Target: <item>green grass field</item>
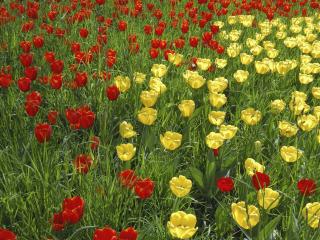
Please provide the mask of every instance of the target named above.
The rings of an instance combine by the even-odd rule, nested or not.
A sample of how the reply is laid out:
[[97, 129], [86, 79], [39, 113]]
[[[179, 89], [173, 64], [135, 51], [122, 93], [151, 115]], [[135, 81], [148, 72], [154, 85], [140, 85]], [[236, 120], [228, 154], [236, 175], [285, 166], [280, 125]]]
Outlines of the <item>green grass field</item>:
[[[123, 14], [123, 5], [108, 1], [103, 5], [89, 4], [81, 8], [80, 3], [69, 14], [64, 6], [72, 6], [71, 1], [39, 1], [38, 18], [32, 17], [32, 11], [20, 14], [6, 0], [0, 4], [16, 19], [0, 22], [0, 239], [11, 240], [1, 230], [7, 229], [15, 233], [19, 240], [43, 239], [68, 240], [75, 239], [114, 240], [118, 238], [93, 238], [96, 229], [108, 226], [118, 232], [133, 226], [141, 240], [190, 239], [264, 239], [313, 240], [320, 239], [320, 211], [319, 184], [320, 134], [318, 121], [320, 117], [320, 9], [313, 9], [308, 5], [307, 17], [296, 16], [292, 18], [276, 15], [271, 22], [260, 11], [251, 11], [253, 17], [230, 17], [233, 10], [237, 8], [233, 3], [229, 5], [227, 15], [213, 16], [202, 29], [198, 23], [203, 17], [202, 11], [210, 12], [206, 5], [193, 1], [198, 10], [198, 22], [193, 24], [185, 5], [187, 1], [178, 1], [173, 9], [169, 1], [146, 1], [137, 17]], [[65, 212], [61, 206], [64, 199], [79, 196], [85, 201], [83, 214], [73, 225], [64, 215], [62, 231], [53, 230], [53, 213]], [[21, 41], [31, 41], [32, 65], [37, 68], [37, 74], [28, 91], [22, 91], [17, 82], [20, 78], [29, 76], [21, 61]], [[136, 191], [137, 184], [131, 189], [122, 185], [118, 175], [125, 169], [133, 169], [138, 179], [152, 179], [154, 186], [144, 200]], [[87, 104], [95, 116], [92, 125], [83, 128], [80, 122], [71, 124], [69, 119], [79, 115], [67, 117], [67, 110], [79, 108]], [[196, 227], [180, 221], [175, 227], [176, 237], [167, 225], [171, 215], [178, 210], [196, 216]], [[53, 52], [56, 60], [63, 60], [64, 66], [62, 75], [62, 86], [54, 89], [54, 72], [48, 59], [44, 57], [46, 52]], [[35, 116], [28, 115], [26, 109], [27, 95], [34, 91], [39, 92], [42, 98]], [[169, 185], [170, 179], [182, 175], [192, 181], [192, 187], [176, 186], [186, 194], [179, 198]], [[203, 32], [209, 32], [212, 25], [219, 26], [219, 31], [212, 36], [224, 50], [222, 54], [202, 41]], [[144, 26], [150, 24], [155, 30], [160, 22], [152, 15], [159, 8], [163, 14], [161, 21], [167, 24], [161, 37], [153, 31], [149, 35], [144, 32]], [[50, 123], [51, 138], [41, 144], [34, 131], [37, 123]], [[77, 62], [71, 48], [73, 42], [79, 42], [83, 53], [92, 54], [92, 62]], [[125, 161], [116, 147], [130, 142], [136, 149], [135, 154]], [[87, 165], [87, 174], [73, 162], [81, 153], [92, 158], [92, 164]], [[140, 118], [142, 107], [149, 107], [157, 110], [156, 120], [150, 125], [143, 124], [141, 118], [152, 118], [150, 112]], [[159, 56], [152, 59], [150, 52], [152, 39], [166, 40], [166, 47], [158, 48]], [[194, 100], [195, 110], [188, 110], [191, 117], [184, 117], [178, 106], [184, 100]], [[115, 84], [121, 93], [115, 101], [108, 100], [106, 90]], [[227, 191], [223, 191], [217, 183], [224, 176], [235, 184]], [[154, 96], [147, 101], [156, 101], [154, 105], [141, 101], [140, 93], [152, 89]], [[167, 130], [181, 134], [181, 142], [168, 138], [160, 140]], [[137, 53], [130, 51], [129, 39], [134, 34], [140, 47]], [[231, 125], [237, 128], [235, 135], [228, 138], [221, 125]], [[268, 183], [258, 179], [258, 191], [252, 182], [258, 178], [256, 171], [264, 173], [270, 179]], [[77, 73], [87, 72], [87, 81], [83, 86], [74, 80]], [[72, 17], [84, 11], [90, 12], [82, 21], [71, 21]], [[208, 120], [212, 111], [225, 113], [225, 118]], [[106, 53], [111, 49], [116, 50], [115, 64], [108, 66], [107, 61], [113, 58]], [[58, 112], [56, 123], [52, 124], [46, 115], [53, 110]], [[32, 19], [35, 25], [32, 30], [24, 32], [22, 26]], [[154, 64], [164, 64], [167, 70], [163, 76], [156, 70]], [[189, 30], [185, 33], [180, 32], [183, 19], [189, 20]], [[43, 36], [43, 46], [37, 48], [33, 40], [35, 36]], [[194, 48], [189, 45], [189, 40], [193, 35], [199, 38], [198, 46]], [[209, 65], [204, 67], [192, 58], [210, 59]], [[96, 149], [91, 148], [93, 135], [99, 137], [100, 143]], [[119, 31], [118, 20], [127, 21], [126, 31]], [[78, 34], [80, 28], [86, 28], [90, 33], [85, 39]], [[118, 131], [122, 121], [132, 124], [133, 129], [128, 128]], [[244, 111], [249, 107], [261, 112], [244, 116]], [[97, 38], [104, 34], [108, 37], [106, 43], [99, 45]], [[267, 195], [264, 186], [277, 192], [276, 197]], [[194, 227], [198, 230], [189, 237], [180, 237]], [[57, 15], [54, 20], [48, 20], [49, 12], [56, 9]], [[180, 48], [176, 40], [182, 37], [186, 40], [184, 47]], [[146, 74], [145, 80], [138, 82], [136, 72]], [[255, 207], [234, 207], [240, 201]], [[173, 50], [167, 61], [164, 57], [165, 49]], [[58, 28], [66, 30], [63, 36], [55, 36]], [[197, 71], [199, 75], [188, 76], [187, 69]], [[248, 71], [247, 79], [240, 73], [236, 75], [237, 70]], [[297, 183], [303, 179], [313, 180], [306, 185]], [[94, 53], [92, 49], [94, 45], [100, 46], [100, 52]], [[292, 11], [303, 8], [292, 2]], [[227, 60], [226, 66], [222, 68], [219, 59]], [[133, 1], [128, 2], [129, 11], [135, 7]], [[102, 72], [110, 74], [110, 79], [103, 79]], [[244, 53], [251, 55], [252, 61], [246, 61]], [[148, 10], [147, 3], [154, 3], [153, 10]], [[175, 11], [176, 17], [169, 18], [170, 11]], [[108, 28], [106, 18], [114, 19]], [[97, 21], [97, 16], [104, 16], [104, 22]], [[118, 236], [120, 240], [137, 239]], [[282, 120], [291, 124], [279, 125]], [[43, 82], [44, 77], [48, 77], [48, 83]], [[247, 158], [256, 160], [249, 164]], [[118, 13], [118, 18], [113, 16], [114, 11]], [[28, 4], [20, 2], [28, 9]]]

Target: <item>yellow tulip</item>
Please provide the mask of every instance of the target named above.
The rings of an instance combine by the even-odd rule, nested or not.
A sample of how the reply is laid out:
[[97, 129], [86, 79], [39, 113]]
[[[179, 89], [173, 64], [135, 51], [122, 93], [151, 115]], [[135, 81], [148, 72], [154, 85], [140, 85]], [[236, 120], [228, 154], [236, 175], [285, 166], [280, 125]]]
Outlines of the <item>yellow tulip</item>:
[[312, 61], [312, 57], [308, 55], [301, 55], [300, 58], [300, 62], [303, 63], [310, 63]]
[[245, 53], [241, 53], [240, 56], [240, 60], [243, 65], [249, 65], [254, 60], [254, 56], [252, 55], [247, 54]]
[[153, 90], [149, 90], [151, 91], [142, 91], [140, 95], [140, 100], [145, 107], [151, 107], [155, 105], [157, 101], [158, 97], [159, 96], [157, 92]]
[[308, 84], [312, 82], [313, 80], [313, 75], [307, 74], [299, 73], [299, 82], [302, 84]]
[[218, 125], [217, 126], [221, 125], [224, 121], [226, 114], [225, 112], [219, 111], [211, 111], [208, 115], [209, 122], [214, 125]]
[[317, 35], [312, 33], [306, 33], [305, 31], [306, 35], [306, 39], [308, 42], [312, 42], [316, 40], [317, 39]]
[[216, 58], [215, 60], [215, 64], [217, 68], [222, 69], [227, 65], [227, 60], [226, 59], [222, 59]]
[[283, 31], [280, 31], [276, 33], [276, 38], [280, 40], [285, 39], [287, 37], [287, 33]]
[[145, 81], [146, 77], [146, 74], [138, 72], [135, 72], [134, 75], [134, 81], [139, 84], [141, 84]]
[[213, 149], [217, 149], [221, 146], [222, 146], [224, 142], [224, 138], [222, 134], [220, 133], [210, 132], [206, 137], [206, 144], [209, 148]]
[[242, 46], [240, 44], [236, 43], [231, 43], [229, 47], [227, 49], [227, 53], [230, 58], [234, 58], [234, 57], [238, 56], [242, 48]]
[[288, 73], [291, 69], [291, 63], [288, 61], [279, 61], [281, 62], [277, 62], [276, 65], [276, 69], [279, 74], [284, 75]]
[[154, 123], [157, 118], [157, 110], [152, 108], [144, 107], [138, 113], [137, 117], [139, 122], [140, 122], [145, 125], [152, 125]]
[[265, 189], [260, 189], [257, 194], [257, 196], [258, 202], [260, 206], [267, 210], [270, 210], [278, 206], [279, 204], [280, 199], [280, 195], [279, 192], [275, 191], [270, 188], [263, 188]]
[[315, 106], [313, 109], [313, 115], [317, 117], [318, 121], [320, 121], [320, 106]]
[[133, 127], [131, 123], [126, 123], [128, 122], [124, 121], [119, 125], [119, 131], [122, 138], [130, 138], [136, 136], [136, 132], [133, 129]]
[[313, 87], [312, 90], [312, 94], [315, 99], [320, 99], [320, 87]]
[[267, 63], [266, 63], [259, 61], [255, 61], [255, 68], [257, 73], [260, 74], [265, 74], [269, 72], [270, 70], [270, 69]]
[[272, 59], [277, 57], [279, 53], [280, 52], [276, 49], [268, 49], [267, 51], [267, 55], [269, 58], [273, 58]]
[[168, 61], [176, 66], [178, 66], [182, 63], [183, 59], [183, 55], [182, 54], [174, 53], [169, 53], [168, 56]]
[[290, 31], [294, 33], [298, 33], [301, 32], [302, 28], [301, 26], [297, 25], [291, 25], [290, 27]]
[[170, 233], [174, 238], [183, 239], [188, 239], [192, 237], [196, 232], [198, 228], [196, 226], [197, 221], [196, 216], [192, 214], [188, 214], [182, 211], [178, 211], [171, 214], [170, 219], [167, 224], [167, 227]]
[[153, 72], [154, 77], [161, 78], [166, 75], [167, 71], [167, 67], [163, 64], [153, 64], [152, 68], [151, 69], [152, 74]]
[[126, 92], [130, 89], [131, 85], [131, 79], [130, 81], [129, 77], [120, 75], [114, 78], [115, 84], [121, 93], [122, 92]]
[[230, 15], [229, 17], [228, 15], [227, 21], [229, 25], [233, 25], [237, 23], [238, 21], [238, 20], [237, 16], [234, 16]]
[[160, 137], [160, 141], [164, 148], [172, 151], [178, 148], [181, 144], [182, 139], [182, 135], [180, 133], [169, 131], [167, 131], [163, 136], [161, 133]]
[[248, 125], [255, 125], [259, 123], [262, 117], [262, 115], [260, 111], [253, 108], [248, 108], [246, 109], [241, 111], [241, 119]]
[[308, 132], [315, 128], [318, 124], [318, 118], [315, 116], [311, 114], [307, 114], [309, 115], [303, 115], [299, 116], [297, 122], [298, 122], [298, 126], [304, 131]]
[[290, 163], [293, 162], [297, 161], [302, 155], [302, 151], [298, 149], [293, 146], [282, 146], [280, 150], [280, 153], [283, 160]]
[[195, 109], [195, 104], [193, 100], [183, 100], [178, 106], [179, 109], [183, 117], [189, 117], [191, 116]]
[[297, 126], [290, 123], [286, 121], [280, 121], [278, 124], [278, 126], [280, 133], [281, 136], [290, 137], [295, 136], [298, 131], [298, 127]]
[[193, 71], [187, 70], [183, 75], [183, 76], [186, 81], [192, 88], [196, 89], [200, 88], [205, 84], [206, 80], [205, 78], [200, 75], [197, 71]]
[[258, 45], [254, 46], [254, 47], [250, 49], [250, 52], [255, 56], [256, 56], [260, 55], [261, 51], [262, 53], [263, 47], [259, 46], [261, 45]]
[[247, 38], [246, 43], [246, 44], [248, 48], [252, 48], [258, 45], [258, 41], [254, 39], [251, 38]]
[[222, 107], [227, 102], [227, 98], [224, 94], [216, 93], [210, 93], [209, 96], [209, 100], [211, 105], [214, 107], [218, 108], [218, 109]]
[[136, 152], [136, 147], [133, 146], [133, 144], [129, 143], [125, 144], [121, 144], [117, 146], [116, 147], [118, 157], [123, 161], [127, 161], [131, 160], [134, 156]]
[[234, 42], [238, 41], [241, 35], [242, 31], [240, 30], [233, 30], [231, 31], [230, 31], [229, 35], [229, 39]]
[[264, 58], [262, 61], [262, 63], [267, 65], [272, 73], [276, 72], [276, 64], [273, 59], [268, 58]]
[[259, 172], [263, 173], [265, 169], [265, 167], [251, 158], [247, 158], [245, 161], [245, 165], [246, 173], [250, 176], [252, 176], [256, 173], [254, 172]]
[[183, 175], [179, 175], [179, 177], [173, 177], [170, 181], [169, 183], [171, 191], [172, 191], [175, 196], [180, 198], [185, 196], [188, 195], [192, 187], [192, 181], [188, 179], [184, 176]]
[[196, 64], [199, 69], [203, 71], [207, 71], [210, 67], [212, 64], [211, 60], [210, 59], [198, 58], [197, 59]]
[[253, 23], [253, 21], [255, 17], [256, 16], [250, 15], [239, 15], [239, 22], [245, 27], [251, 27]]
[[270, 105], [272, 113], [277, 114], [282, 112], [285, 108], [286, 104], [283, 100], [279, 99], [272, 101]]
[[287, 37], [283, 42], [286, 47], [289, 48], [293, 48], [297, 46], [297, 42], [295, 38], [293, 37]]
[[224, 91], [228, 86], [228, 80], [226, 78], [222, 77], [219, 77], [212, 80], [207, 81], [207, 86], [209, 90], [210, 93], [219, 93]]
[[258, 208], [253, 205], [248, 205], [248, 207], [244, 201], [241, 201], [237, 203], [232, 203], [231, 207], [232, 215], [233, 219], [236, 221], [238, 225], [245, 229], [250, 229], [257, 225], [260, 220], [260, 214]]
[[302, 213], [303, 216], [306, 220], [308, 224], [311, 228], [320, 228], [320, 202], [313, 202], [311, 203], [307, 203], [305, 207], [303, 208]]
[[273, 48], [275, 48], [275, 44], [273, 42], [269, 41], [263, 41], [263, 46], [265, 50], [275, 49]]
[[249, 75], [249, 72], [244, 70], [237, 70], [233, 75], [233, 76], [238, 83], [242, 83], [246, 81]]
[[152, 77], [151, 79], [150, 77], [149, 85], [150, 89], [154, 90], [155, 91], [159, 94], [165, 93], [167, 89], [166, 85], [162, 82], [160, 78], [156, 77]]
[[236, 126], [230, 125], [221, 125], [219, 129], [219, 132], [222, 134], [223, 138], [227, 140], [228, 139], [232, 139], [235, 135], [237, 133], [238, 129]]

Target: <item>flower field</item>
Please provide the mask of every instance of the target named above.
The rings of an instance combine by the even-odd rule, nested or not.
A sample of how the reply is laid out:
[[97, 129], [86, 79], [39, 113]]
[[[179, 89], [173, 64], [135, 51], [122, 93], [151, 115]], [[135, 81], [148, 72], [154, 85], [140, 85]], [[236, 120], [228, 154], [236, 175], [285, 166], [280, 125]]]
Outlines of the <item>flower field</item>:
[[33, 1], [5, 0], [0, 3], [0, 240], [155, 240], [188, 239], [208, 240], [223, 239], [269, 240], [274, 239], [307, 240], [320, 239], [320, 197], [319, 192], [320, 148], [320, 3], [316, 0], [145, 0], [53, 0]]

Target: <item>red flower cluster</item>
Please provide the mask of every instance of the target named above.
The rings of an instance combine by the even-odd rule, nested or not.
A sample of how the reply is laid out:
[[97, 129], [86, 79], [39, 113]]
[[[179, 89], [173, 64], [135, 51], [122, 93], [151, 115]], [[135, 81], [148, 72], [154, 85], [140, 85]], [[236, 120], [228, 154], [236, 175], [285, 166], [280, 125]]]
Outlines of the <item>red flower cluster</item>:
[[93, 124], [95, 119], [95, 115], [94, 112], [91, 111], [90, 107], [85, 105], [75, 109], [71, 108], [67, 108], [65, 112], [66, 117], [68, 122], [69, 122], [71, 128], [74, 129], [79, 129], [81, 128], [86, 129], [92, 127]]
[[113, 229], [107, 226], [105, 227], [100, 229], [96, 229], [93, 236], [93, 240], [136, 240], [138, 236], [138, 232], [132, 227], [130, 227], [121, 231], [118, 236], [116, 231]]
[[142, 179], [137, 176], [136, 176], [134, 171], [130, 169], [128, 169], [121, 172], [120, 171], [119, 177], [120, 183], [124, 186], [130, 189], [134, 189], [135, 194], [141, 199], [145, 199], [150, 198], [153, 193], [154, 189], [154, 182], [149, 178]]
[[52, 224], [52, 229], [55, 231], [62, 231], [68, 223], [69, 224], [75, 224], [80, 221], [82, 217], [84, 212], [85, 202], [81, 197], [77, 196], [73, 197], [64, 199], [62, 206], [62, 211], [53, 215]]

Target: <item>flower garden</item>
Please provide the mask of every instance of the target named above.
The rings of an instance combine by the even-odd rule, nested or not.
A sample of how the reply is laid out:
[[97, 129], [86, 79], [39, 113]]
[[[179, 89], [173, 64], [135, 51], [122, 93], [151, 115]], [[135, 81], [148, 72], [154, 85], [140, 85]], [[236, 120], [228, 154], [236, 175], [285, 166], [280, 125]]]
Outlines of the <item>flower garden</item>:
[[89, 240], [152, 240], [193, 239], [204, 240], [227, 239], [267, 240], [271, 239], [310, 240], [320, 239], [320, 210], [319, 179], [320, 163], [320, 3], [316, 0], [145, 0], [54, 0], [34, 1], [4, 0], [0, 5], [0, 240]]

